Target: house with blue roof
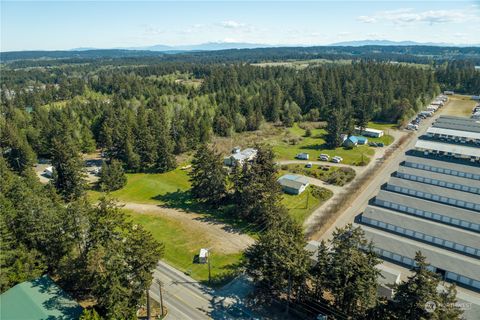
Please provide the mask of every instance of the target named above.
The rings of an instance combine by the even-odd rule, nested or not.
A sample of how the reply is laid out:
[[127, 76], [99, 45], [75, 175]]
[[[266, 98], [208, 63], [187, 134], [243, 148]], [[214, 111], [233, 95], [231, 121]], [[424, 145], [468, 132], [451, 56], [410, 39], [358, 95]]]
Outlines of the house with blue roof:
[[347, 147], [353, 147], [358, 145], [358, 138], [355, 136], [349, 136], [343, 143], [344, 146]]

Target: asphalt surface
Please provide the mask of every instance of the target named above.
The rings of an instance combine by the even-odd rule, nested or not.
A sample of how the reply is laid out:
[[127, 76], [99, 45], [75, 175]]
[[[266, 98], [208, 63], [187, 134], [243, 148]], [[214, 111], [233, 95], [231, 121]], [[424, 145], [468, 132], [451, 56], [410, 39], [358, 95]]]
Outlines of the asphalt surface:
[[162, 290], [164, 306], [168, 309], [167, 320], [180, 320], [225, 319], [252, 319], [254, 318], [250, 311], [242, 304], [241, 299], [235, 291], [238, 287], [246, 285], [241, 281], [234, 280], [233, 284], [227, 285], [227, 289], [222, 289], [217, 292], [201, 284], [197, 281], [165, 263], [160, 261], [153, 273], [154, 279], [150, 291], [150, 297], [156, 301], [160, 301], [160, 294], [158, 281], [162, 282]]
[[418, 131], [416, 131], [412, 138], [395, 151], [383, 164], [373, 178], [364, 186], [358, 192], [356, 198], [348, 208], [344, 211], [330, 228], [321, 235], [317, 235], [313, 240], [325, 240], [330, 239], [334, 231], [338, 227], [342, 227], [354, 221], [354, 217], [361, 213], [367, 206], [369, 200], [377, 194], [381, 186], [389, 180], [391, 173], [397, 170], [399, 165], [404, 159], [406, 151], [414, 147], [418, 137], [423, 134], [442, 113], [448, 106], [448, 104], [441, 109], [430, 118], [423, 120], [420, 125]]

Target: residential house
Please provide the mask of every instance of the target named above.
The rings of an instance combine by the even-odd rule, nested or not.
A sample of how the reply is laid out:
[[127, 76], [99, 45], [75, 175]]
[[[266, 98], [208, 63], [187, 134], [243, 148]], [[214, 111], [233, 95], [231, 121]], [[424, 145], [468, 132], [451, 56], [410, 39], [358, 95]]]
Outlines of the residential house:
[[308, 187], [309, 183], [307, 178], [299, 175], [287, 174], [277, 179], [278, 183], [282, 186], [282, 188], [285, 193], [297, 195], [302, 193]]

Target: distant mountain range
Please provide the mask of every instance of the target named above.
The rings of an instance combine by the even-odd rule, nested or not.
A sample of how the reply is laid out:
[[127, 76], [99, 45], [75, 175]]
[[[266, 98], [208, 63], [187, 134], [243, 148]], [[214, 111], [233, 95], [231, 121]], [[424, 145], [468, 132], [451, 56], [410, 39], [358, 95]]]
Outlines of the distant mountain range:
[[[174, 53], [189, 51], [209, 51], [235, 49], [248, 49], [261, 48], [284, 47], [308, 47], [305, 45], [274, 45], [253, 43], [233, 42], [211, 42], [199, 44], [173, 46], [158, 44], [158, 45], [134, 47], [124, 47], [112, 48], [110, 49], [127, 50], [135, 50]], [[469, 45], [465, 44], [439, 43], [428, 42], [424, 43], [411, 41], [372, 40], [358, 40], [354, 41], [350, 41], [333, 43], [325, 46], [350, 46], [354, 47], [369, 46], [422, 46], [463, 47], [479, 47], [480, 44]], [[78, 48], [72, 49], [69, 51], [80, 51], [99, 50], [99, 48]]]
[[339, 42], [330, 44], [330, 46], [351, 46], [355, 47], [366, 46], [431, 46], [452, 47], [476, 47], [480, 46], [480, 44], [464, 44], [442, 43], [427, 42], [403, 41], [379, 40], [358, 40], [354, 41]]
[[[188, 51], [213, 51], [217, 50], [240, 49], [267, 48], [274, 47], [278, 47], [274, 45], [260, 44], [249, 43], [235, 42], [210, 42], [201, 44], [188, 45], [170, 46], [161, 44], [157, 45], [137, 47], [124, 47], [114, 48], [112, 49], [127, 50], [139, 50], [146, 51], [169, 52], [174, 53]], [[96, 50], [99, 48], [75, 48], [70, 51], [81, 51]]]

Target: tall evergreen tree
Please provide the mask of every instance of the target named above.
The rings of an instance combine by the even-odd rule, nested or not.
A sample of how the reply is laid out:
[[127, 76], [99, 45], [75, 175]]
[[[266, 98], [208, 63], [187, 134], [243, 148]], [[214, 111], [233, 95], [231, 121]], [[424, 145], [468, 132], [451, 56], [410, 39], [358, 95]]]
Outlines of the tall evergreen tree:
[[326, 143], [328, 147], [333, 148], [340, 146], [342, 142], [340, 136], [343, 130], [343, 122], [344, 124], [343, 113], [339, 110], [336, 109], [332, 111], [327, 120], [327, 124], [326, 129], [327, 133], [325, 137]]
[[127, 184], [127, 179], [123, 168], [123, 164], [119, 160], [113, 159], [109, 164], [105, 162], [102, 165], [99, 182], [100, 189], [108, 192], [117, 190], [122, 188]]
[[281, 190], [277, 180], [277, 169], [274, 162], [274, 154], [271, 147], [257, 145], [257, 154], [252, 163], [244, 163], [242, 167], [234, 171], [234, 198], [238, 214], [250, 221], [263, 225], [272, 223], [286, 214], [286, 210], [281, 204]]
[[[415, 265], [411, 270], [414, 274], [408, 277], [407, 281], [397, 285], [394, 299], [391, 305], [391, 309], [396, 319], [404, 320], [423, 319], [446, 319], [451, 315], [454, 320], [461, 312], [455, 307], [441, 305], [445, 302], [449, 303], [455, 301], [455, 293], [454, 288], [439, 295], [437, 290], [440, 280], [439, 276], [433, 272], [429, 270], [429, 265], [421, 252], [417, 252], [415, 258]], [[435, 306], [434, 310], [426, 308], [427, 303]]]
[[77, 148], [69, 138], [65, 137], [62, 142], [59, 138], [54, 138], [52, 142], [52, 164], [54, 168], [53, 177], [53, 183], [59, 194], [67, 201], [76, 199], [83, 195], [85, 190], [85, 183], [83, 169], [83, 164]]
[[[364, 316], [369, 309], [375, 306], [376, 301], [377, 278], [381, 272], [375, 266], [380, 263], [370, 244], [365, 239], [363, 231], [359, 227], [355, 228], [350, 224], [344, 228], [338, 229], [334, 232], [327, 258], [322, 257], [322, 260], [328, 264], [328, 266], [319, 280], [327, 291], [334, 297], [335, 305], [338, 309], [347, 314], [357, 316]], [[321, 254], [325, 255], [324, 247]]]
[[152, 120], [151, 122], [153, 126], [153, 135], [157, 143], [157, 154], [155, 167], [157, 171], [162, 172], [166, 172], [172, 170], [176, 167], [176, 162], [175, 158], [173, 154], [173, 146], [170, 134], [167, 117], [163, 108], [159, 106], [155, 106], [152, 112]]
[[218, 204], [223, 200], [227, 193], [226, 180], [226, 172], [223, 165], [221, 156], [213, 149], [202, 143], [198, 148], [192, 161], [192, 170], [189, 175], [192, 185], [191, 192], [194, 198], [210, 204]]
[[275, 223], [265, 232], [261, 234], [258, 241], [246, 250], [245, 254], [246, 262], [246, 273], [253, 278], [256, 289], [256, 296], [267, 301], [281, 297], [286, 297], [290, 300], [301, 300], [306, 290], [306, 281], [308, 274], [308, 268], [310, 264], [309, 254], [304, 248], [306, 244], [304, 238], [301, 227], [291, 217], [286, 217]]

